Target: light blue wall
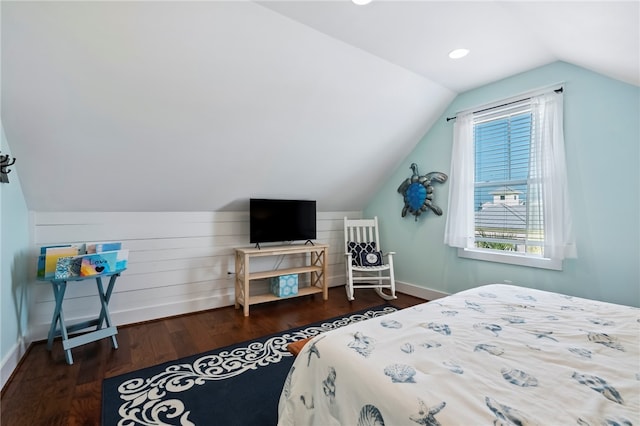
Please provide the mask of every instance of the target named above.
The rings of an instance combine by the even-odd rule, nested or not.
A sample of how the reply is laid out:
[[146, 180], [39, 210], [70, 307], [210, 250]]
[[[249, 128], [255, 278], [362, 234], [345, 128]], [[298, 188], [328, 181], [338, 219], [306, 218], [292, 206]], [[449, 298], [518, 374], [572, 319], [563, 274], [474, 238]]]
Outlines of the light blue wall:
[[[28, 258], [29, 242], [29, 215], [18, 177], [19, 162], [17, 158], [16, 165], [9, 167], [12, 171], [8, 175], [10, 183], [0, 183], [0, 319], [1, 323], [0, 338], [0, 358], [3, 366], [8, 355], [15, 350], [16, 346], [21, 344], [22, 337], [26, 337], [28, 316], [27, 309]], [[11, 153], [0, 122], [1, 143], [0, 148], [3, 155]], [[8, 378], [2, 377], [2, 384]]]
[[[640, 120], [640, 88], [620, 82], [563, 62], [558, 62], [461, 94], [450, 105], [444, 115], [424, 137], [372, 200], [364, 211], [364, 217], [379, 216], [384, 250], [395, 250], [396, 275], [398, 280], [419, 286], [450, 293], [483, 284], [511, 280], [514, 284], [640, 307]], [[458, 112], [553, 84], [562, 82], [565, 89], [565, 138], [570, 197], [578, 250], [578, 259], [565, 260], [564, 271], [552, 271], [458, 258], [456, 250], [443, 244], [443, 239], [448, 197], [448, 183], [435, 186], [435, 202], [446, 211], [441, 217], [430, 213], [415, 222], [412, 216], [401, 219], [402, 199], [396, 188], [411, 174], [410, 163], [418, 163], [420, 174], [438, 170], [449, 174], [454, 123], [444, 119]]]

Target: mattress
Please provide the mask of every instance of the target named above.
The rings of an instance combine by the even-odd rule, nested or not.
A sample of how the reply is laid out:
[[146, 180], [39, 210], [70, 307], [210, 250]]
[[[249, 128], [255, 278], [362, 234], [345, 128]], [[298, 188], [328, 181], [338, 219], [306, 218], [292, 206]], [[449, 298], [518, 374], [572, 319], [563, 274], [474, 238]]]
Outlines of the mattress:
[[279, 425], [359, 425], [544, 425], [640, 425], [640, 309], [510, 285], [490, 284], [321, 334], [306, 344], [296, 359], [284, 384], [279, 404]]

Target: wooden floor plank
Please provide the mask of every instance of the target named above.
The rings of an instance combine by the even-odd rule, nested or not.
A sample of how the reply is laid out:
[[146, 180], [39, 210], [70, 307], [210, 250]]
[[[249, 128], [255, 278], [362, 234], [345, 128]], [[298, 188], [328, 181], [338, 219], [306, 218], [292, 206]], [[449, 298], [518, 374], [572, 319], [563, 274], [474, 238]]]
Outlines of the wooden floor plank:
[[[355, 301], [349, 302], [346, 298], [343, 286], [329, 289], [329, 301], [323, 301], [320, 295], [307, 296], [251, 306], [250, 317], [244, 317], [241, 309], [235, 310], [233, 306], [137, 324], [118, 327], [118, 350], [112, 349], [110, 339], [105, 339], [73, 349], [74, 365], [67, 365], [59, 339], [55, 341], [52, 352], [46, 350], [46, 341], [32, 344], [11, 379], [3, 388], [0, 403], [0, 424], [13, 426], [100, 425], [102, 379], [111, 377], [179, 358], [249, 340], [385, 303], [371, 290], [357, 290]], [[425, 301], [424, 300], [399, 293], [398, 298], [390, 303], [402, 309]]]

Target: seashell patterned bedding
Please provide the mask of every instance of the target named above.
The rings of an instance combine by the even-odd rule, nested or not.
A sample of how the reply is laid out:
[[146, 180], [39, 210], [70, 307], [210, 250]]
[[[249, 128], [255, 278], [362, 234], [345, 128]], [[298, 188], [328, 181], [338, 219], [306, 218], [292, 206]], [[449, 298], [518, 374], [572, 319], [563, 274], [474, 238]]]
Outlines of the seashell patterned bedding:
[[605, 424], [640, 425], [640, 309], [503, 284], [491, 284], [462, 292], [390, 314], [333, 330], [313, 339], [315, 348], [317, 355], [307, 366], [306, 357], [297, 357], [285, 383], [279, 405], [279, 426], [306, 425], [499, 425], [601, 425]]

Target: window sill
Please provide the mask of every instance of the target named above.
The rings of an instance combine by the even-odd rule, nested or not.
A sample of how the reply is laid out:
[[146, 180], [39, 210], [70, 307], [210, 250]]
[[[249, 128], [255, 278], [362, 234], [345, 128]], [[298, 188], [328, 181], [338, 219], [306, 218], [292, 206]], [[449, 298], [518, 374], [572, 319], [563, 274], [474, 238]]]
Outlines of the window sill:
[[458, 256], [464, 258], [501, 263], [538, 268], [562, 271], [562, 260], [537, 257], [529, 257], [522, 255], [510, 253], [494, 251], [471, 249], [466, 249], [458, 248]]

